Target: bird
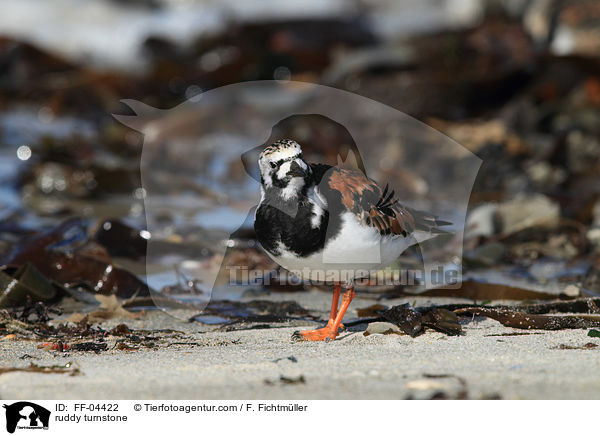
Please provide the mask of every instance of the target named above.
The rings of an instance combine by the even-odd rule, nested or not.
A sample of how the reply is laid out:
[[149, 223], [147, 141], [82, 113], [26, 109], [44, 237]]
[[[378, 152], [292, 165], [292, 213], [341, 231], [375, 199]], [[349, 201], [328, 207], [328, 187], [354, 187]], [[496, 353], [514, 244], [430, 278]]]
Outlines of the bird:
[[366, 277], [372, 271], [382, 269], [394, 262], [404, 250], [415, 243], [415, 232], [425, 232], [431, 235], [447, 233], [439, 227], [450, 224], [429, 213], [415, 210], [401, 205], [388, 185], [382, 188], [360, 170], [305, 161], [300, 144], [291, 139], [281, 139], [264, 147], [259, 156], [258, 161], [261, 177], [261, 198], [254, 215], [254, 227], [257, 240], [269, 257], [282, 267], [307, 280], [318, 280], [333, 284], [333, 295], [329, 319], [326, 326], [317, 330], [295, 331], [292, 338], [311, 341], [326, 341], [335, 340], [343, 328], [342, 320], [355, 294], [355, 280]]

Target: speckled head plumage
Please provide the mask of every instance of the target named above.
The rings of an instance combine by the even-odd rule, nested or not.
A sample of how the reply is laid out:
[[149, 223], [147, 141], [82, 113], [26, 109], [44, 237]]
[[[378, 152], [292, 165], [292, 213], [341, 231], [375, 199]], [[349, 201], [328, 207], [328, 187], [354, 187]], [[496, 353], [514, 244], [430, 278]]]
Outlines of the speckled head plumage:
[[275, 142], [270, 145], [266, 146], [261, 153], [259, 159], [266, 159], [271, 161], [275, 161], [288, 158], [302, 154], [302, 150], [300, 146], [297, 142], [290, 139], [283, 139]]
[[297, 142], [290, 139], [281, 139], [265, 147], [259, 157], [259, 166], [261, 173], [261, 182], [263, 189], [269, 190], [274, 189], [279, 190], [283, 199], [290, 199], [298, 196], [306, 186], [309, 179], [311, 170], [308, 164], [304, 160], [301, 147]]

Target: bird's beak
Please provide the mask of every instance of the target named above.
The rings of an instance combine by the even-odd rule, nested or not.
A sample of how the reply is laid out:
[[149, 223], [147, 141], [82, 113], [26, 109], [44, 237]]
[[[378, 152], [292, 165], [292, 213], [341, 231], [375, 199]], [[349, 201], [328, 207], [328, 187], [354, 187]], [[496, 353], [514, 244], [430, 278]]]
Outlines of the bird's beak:
[[295, 161], [293, 161], [290, 166], [290, 170], [287, 172], [287, 176], [291, 178], [292, 177], [300, 177], [304, 178], [307, 174], [305, 170]]

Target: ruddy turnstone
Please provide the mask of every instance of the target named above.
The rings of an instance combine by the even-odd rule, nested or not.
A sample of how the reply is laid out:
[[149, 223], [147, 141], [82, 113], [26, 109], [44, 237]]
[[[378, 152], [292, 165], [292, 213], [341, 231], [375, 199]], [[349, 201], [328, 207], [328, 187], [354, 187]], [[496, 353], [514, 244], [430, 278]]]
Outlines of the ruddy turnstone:
[[[275, 262], [306, 280], [316, 280], [334, 283], [334, 292], [328, 325], [324, 328], [294, 333], [295, 338], [317, 341], [336, 338], [344, 315], [355, 294], [354, 279], [361, 278], [392, 263], [405, 249], [416, 242], [414, 238], [417, 231], [433, 235], [444, 232], [437, 227], [449, 223], [437, 220], [433, 215], [401, 206], [387, 186], [383, 189], [360, 171], [306, 162], [299, 143], [285, 138], [265, 147], [261, 153], [258, 161], [261, 173], [261, 201], [256, 210], [254, 225], [258, 241]], [[346, 289], [338, 310], [338, 303], [343, 285]]]

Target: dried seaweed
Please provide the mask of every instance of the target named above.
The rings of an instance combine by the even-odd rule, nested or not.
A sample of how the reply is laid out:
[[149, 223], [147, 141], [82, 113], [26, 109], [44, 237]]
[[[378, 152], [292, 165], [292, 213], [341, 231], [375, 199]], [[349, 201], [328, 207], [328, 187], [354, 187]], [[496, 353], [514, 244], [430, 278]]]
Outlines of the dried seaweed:
[[514, 310], [525, 313], [532, 314], [567, 313], [588, 313], [590, 314], [599, 313], [598, 307], [600, 306], [600, 298], [580, 298], [572, 300], [559, 300], [529, 304], [511, 305], [500, 305], [490, 306], [487, 304], [464, 304], [464, 303], [437, 305], [423, 308], [427, 310], [436, 308], [454, 311], [461, 309], [474, 308], [488, 308]]
[[12, 314], [4, 310], [0, 310], [0, 328], [3, 334], [14, 334], [18, 336], [32, 339], [41, 337], [45, 337], [52, 334], [52, 328], [43, 323], [32, 323], [20, 321], [12, 316]]
[[599, 347], [599, 345], [594, 343], [589, 342], [581, 346], [575, 346], [564, 344], [562, 344], [557, 347], [553, 347], [553, 349], [570, 350], [585, 350], [594, 349], [598, 347]]
[[445, 309], [436, 308], [425, 310], [411, 308], [409, 304], [402, 304], [382, 312], [382, 317], [387, 320], [397, 325], [403, 331], [412, 337], [416, 337], [424, 332], [426, 327], [450, 335], [461, 335], [462, 329], [455, 314]]
[[83, 351], [87, 352], [91, 351], [92, 352], [99, 353], [108, 349], [107, 343], [103, 342], [84, 342], [82, 343], [76, 343], [71, 345], [70, 349], [73, 351]]
[[482, 282], [472, 280], [468, 280], [463, 282], [460, 288], [454, 289], [431, 289], [418, 294], [419, 296], [425, 296], [454, 297], [472, 299], [477, 301], [498, 300], [553, 300], [557, 298], [557, 294], [547, 293], [539, 291], [501, 284]]
[[[84, 284], [95, 293], [106, 294], [114, 294], [122, 298], [129, 298], [134, 295], [149, 295], [149, 288], [133, 274], [112, 264], [89, 248], [85, 224], [81, 219], [75, 218], [66, 221], [51, 230], [26, 237], [19, 241], [12, 250], [1, 259], [0, 263], [7, 265], [15, 265], [24, 268], [29, 264], [35, 267], [46, 281], [53, 281], [67, 287], [73, 283]], [[41, 299], [46, 299], [54, 297], [47, 292]]]
[[[290, 377], [281, 375], [278, 380], [280, 384], [286, 385], [305, 384], [306, 382], [305, 378], [302, 374], [296, 377]], [[265, 378], [264, 382], [268, 385], [274, 385], [277, 383], [276, 382]]]
[[123, 323], [116, 325], [113, 329], [111, 329], [109, 333], [114, 336], [125, 336], [131, 334], [131, 331], [127, 325]]
[[18, 268], [6, 268], [0, 272], [0, 307], [14, 307], [25, 304], [31, 306], [32, 302], [55, 300], [57, 295], [57, 287], [30, 263], [27, 263]]
[[142, 236], [141, 231], [125, 224], [121, 221], [117, 219], [102, 220], [98, 225], [93, 238], [105, 248], [111, 256], [126, 257], [137, 259], [141, 258], [146, 255], [146, 252], [148, 240]]
[[460, 315], [466, 315], [485, 316], [496, 320], [508, 327], [524, 329], [541, 329], [546, 330], [577, 329], [595, 327], [600, 327], [600, 315], [563, 315], [565, 316], [539, 315], [529, 314], [510, 309], [499, 309], [491, 308], [471, 307], [473, 308], [458, 309], [454, 312]]
[[422, 321], [422, 315], [411, 308], [409, 304], [405, 304], [396, 306], [383, 312], [382, 317], [398, 326], [404, 332], [412, 337], [416, 337], [424, 332], [424, 327]]
[[41, 301], [33, 302], [33, 300], [28, 296], [23, 307], [19, 308], [12, 308], [11, 316], [15, 319], [25, 323], [47, 323], [51, 318], [51, 314], [58, 315], [62, 315], [62, 309], [55, 307], [48, 306], [48, 305]]
[[28, 372], [32, 373], [53, 374], [68, 374], [72, 376], [80, 375], [81, 373], [80, 369], [73, 362], [69, 362], [63, 365], [59, 365], [43, 366], [32, 363], [26, 367], [0, 367], [0, 374], [12, 372]]
[[599, 307], [600, 305], [600, 298], [582, 298], [568, 301], [563, 301], [545, 302], [533, 304], [515, 306], [515, 309], [519, 311], [531, 314], [565, 313], [600, 313]]
[[[265, 324], [267, 329], [272, 325], [264, 323], [283, 323], [298, 320], [314, 320], [318, 317], [311, 315], [309, 311], [293, 301], [283, 301], [279, 302], [264, 300], [257, 300], [246, 302], [240, 302], [225, 300], [217, 300], [209, 303], [202, 313], [190, 317], [188, 321], [196, 321], [208, 315], [214, 315], [231, 320], [223, 324], [222, 329], [229, 331], [232, 329], [239, 329], [256, 328], [256, 323]], [[248, 326], [255, 324], [252, 328]]]
[[217, 331], [223, 331], [227, 332], [236, 331], [247, 330], [266, 329], [275, 328], [277, 324], [288, 323], [293, 320], [302, 320], [302, 318], [281, 317], [269, 315], [252, 315], [247, 317], [227, 322], [217, 329]]
[[118, 342], [115, 347], [117, 350], [126, 351], [136, 351], [140, 349], [137, 347], [133, 347], [129, 345], [125, 342]]
[[544, 334], [545, 333], [539, 332], [507, 332], [509, 333], [489, 334], [483, 335], [486, 337], [498, 337], [517, 336], [540, 335]]

